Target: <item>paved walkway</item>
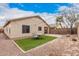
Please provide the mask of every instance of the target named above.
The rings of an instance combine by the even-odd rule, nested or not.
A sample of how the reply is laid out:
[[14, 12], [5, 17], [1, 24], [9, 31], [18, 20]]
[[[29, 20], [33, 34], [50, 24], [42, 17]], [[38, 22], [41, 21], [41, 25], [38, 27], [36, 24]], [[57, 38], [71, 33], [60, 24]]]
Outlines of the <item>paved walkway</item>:
[[13, 55], [17, 56], [15, 55], [20, 55], [22, 52], [16, 47], [12, 41], [13, 40], [6, 39], [5, 34], [4, 36], [1, 32], [0, 35], [0, 56], [3, 55], [1, 56], [6, 56], [7, 55], [8, 56]]

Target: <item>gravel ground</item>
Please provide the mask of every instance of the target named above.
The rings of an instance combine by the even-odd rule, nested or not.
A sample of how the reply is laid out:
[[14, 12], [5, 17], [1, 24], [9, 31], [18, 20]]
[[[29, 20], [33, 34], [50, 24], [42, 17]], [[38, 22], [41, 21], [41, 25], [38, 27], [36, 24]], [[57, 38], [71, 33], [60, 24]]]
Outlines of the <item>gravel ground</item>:
[[[77, 35], [73, 35], [69, 37], [65, 36], [58, 38], [55, 40], [47, 43], [39, 48], [35, 49], [34, 49], [30, 51], [23, 55], [39, 56], [78, 56], [79, 54], [79, 41], [76, 36]], [[72, 38], [76, 38], [78, 40], [76, 41], [72, 41]]]
[[[49, 42], [44, 44], [45, 45], [41, 45], [40, 47], [32, 49], [32, 50], [26, 52], [28, 53], [22, 53], [15, 45], [12, 41], [13, 40], [7, 39], [6, 39], [5, 35], [1, 34], [0, 35], [0, 55], [7, 56], [79, 56], [79, 41], [76, 35], [72, 35], [69, 37], [68, 37], [65, 35], [63, 35], [63, 36]], [[76, 41], [72, 41], [72, 38], [76, 38], [78, 40]]]
[[7, 39], [6, 39], [5, 35], [1, 33], [0, 36], [0, 56], [14, 56], [15, 55], [16, 56], [22, 54], [22, 53], [15, 45], [12, 41], [13, 40]]

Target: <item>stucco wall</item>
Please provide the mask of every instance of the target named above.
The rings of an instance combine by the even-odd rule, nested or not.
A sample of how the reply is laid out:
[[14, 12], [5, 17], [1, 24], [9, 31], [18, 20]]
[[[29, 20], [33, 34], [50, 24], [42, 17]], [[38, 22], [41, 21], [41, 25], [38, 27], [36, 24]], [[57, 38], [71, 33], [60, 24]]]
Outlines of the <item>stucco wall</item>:
[[13, 25], [10, 24], [4, 28], [4, 33], [8, 35], [6, 36], [10, 36], [12, 34], [8, 31], [11, 30], [11, 26]]
[[[22, 37], [27, 36], [28, 37], [33, 35], [33, 33], [40, 34], [44, 34], [44, 27], [48, 27], [47, 24], [46, 24], [41, 20], [39, 19], [41, 18], [35, 17], [34, 18], [30, 18], [23, 20], [16, 21], [18, 20], [14, 21], [13, 20], [10, 24], [5, 27], [4, 32], [11, 38]], [[30, 25], [30, 33], [22, 33], [22, 25]], [[8, 33], [6, 32], [6, 28], [10, 28], [10, 33]], [[42, 31], [38, 31], [38, 27], [41, 26], [42, 27]]]
[[77, 28], [77, 33], [79, 39], [79, 25]]

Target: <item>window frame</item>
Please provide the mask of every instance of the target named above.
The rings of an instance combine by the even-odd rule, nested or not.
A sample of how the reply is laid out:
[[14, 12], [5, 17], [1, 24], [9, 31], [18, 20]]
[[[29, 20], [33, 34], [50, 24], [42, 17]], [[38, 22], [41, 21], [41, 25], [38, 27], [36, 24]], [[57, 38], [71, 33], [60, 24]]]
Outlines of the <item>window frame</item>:
[[30, 25], [22, 25], [22, 33], [30, 33]]
[[40, 25], [38, 28], [38, 31], [42, 31], [42, 27]]

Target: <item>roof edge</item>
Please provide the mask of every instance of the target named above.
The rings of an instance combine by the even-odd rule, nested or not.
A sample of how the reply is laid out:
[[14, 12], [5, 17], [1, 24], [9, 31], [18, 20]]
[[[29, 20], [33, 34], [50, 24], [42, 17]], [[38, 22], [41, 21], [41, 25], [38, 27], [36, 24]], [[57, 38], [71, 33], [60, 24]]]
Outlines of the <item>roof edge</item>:
[[[14, 19], [7, 21], [3, 27], [3, 28], [7, 26], [10, 22], [14, 21], [18, 21], [24, 19], [29, 18], [38, 17], [47, 25], [49, 26], [47, 27], [50, 27], [46, 21], [40, 16], [39, 15], [35, 15], [35, 16], [23, 17]], [[20, 20], [18, 20], [18, 19], [19, 19]]]

